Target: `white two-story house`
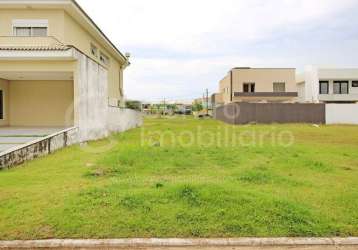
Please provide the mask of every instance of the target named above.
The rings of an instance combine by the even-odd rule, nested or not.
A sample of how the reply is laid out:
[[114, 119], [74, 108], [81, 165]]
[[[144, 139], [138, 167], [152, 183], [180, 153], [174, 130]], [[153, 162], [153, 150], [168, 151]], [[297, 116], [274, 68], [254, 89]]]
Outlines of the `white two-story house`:
[[321, 68], [311, 66], [306, 68], [305, 72], [297, 76], [297, 84], [299, 100], [300, 102], [327, 103], [358, 103], [358, 68], [345, 69]]

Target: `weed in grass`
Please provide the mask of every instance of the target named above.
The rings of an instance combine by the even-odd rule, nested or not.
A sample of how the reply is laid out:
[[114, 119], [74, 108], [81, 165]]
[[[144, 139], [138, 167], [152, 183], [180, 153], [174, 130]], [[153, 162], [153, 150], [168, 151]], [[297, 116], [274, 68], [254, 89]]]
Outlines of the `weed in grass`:
[[296, 186], [301, 184], [299, 183], [291, 180], [274, 174], [266, 171], [261, 171], [251, 170], [243, 173], [238, 179], [240, 181], [244, 182], [258, 185], [269, 184], [286, 184]]
[[140, 208], [144, 206], [144, 201], [136, 197], [131, 196], [127, 196], [120, 201], [120, 205], [121, 205], [129, 209], [136, 209]]
[[324, 163], [320, 161], [313, 161], [308, 167], [312, 170], [313, 170], [326, 173], [333, 171], [333, 168], [325, 163]]
[[191, 206], [198, 206], [201, 204], [199, 192], [197, 190], [190, 186], [185, 186], [179, 189], [179, 195], [180, 199], [185, 201]]
[[116, 168], [108, 168], [102, 167], [104, 168], [97, 168], [92, 170], [88, 170], [83, 176], [86, 178], [90, 178], [93, 179], [101, 177], [112, 177], [119, 176], [122, 172], [120, 169]]
[[275, 201], [270, 212], [272, 221], [275, 225], [280, 225], [281, 228], [286, 228], [288, 232], [288, 236], [294, 237], [302, 235], [305, 236], [317, 236], [326, 233], [330, 233], [336, 230], [333, 227], [323, 219], [317, 214], [313, 214], [309, 209], [303, 206], [296, 203], [285, 201]]
[[250, 171], [252, 172], [247, 172], [243, 174], [239, 177], [239, 180], [245, 182], [256, 184], [267, 184], [273, 182], [272, 177], [271, 175], [263, 172], [258, 172]]
[[230, 221], [224, 225], [224, 230], [227, 234], [238, 235], [246, 234], [249, 235], [255, 235], [257, 232], [254, 227], [250, 223], [237, 221], [231, 222], [233, 221]]
[[162, 183], [156, 183], [156, 187], [157, 189], [165, 187], [164, 186], [164, 184]]

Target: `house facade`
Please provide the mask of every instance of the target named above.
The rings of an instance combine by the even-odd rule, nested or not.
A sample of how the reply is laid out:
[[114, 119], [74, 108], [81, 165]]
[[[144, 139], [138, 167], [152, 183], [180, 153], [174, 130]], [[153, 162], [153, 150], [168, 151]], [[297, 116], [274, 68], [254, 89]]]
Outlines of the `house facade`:
[[299, 74], [297, 77], [297, 85], [299, 96], [299, 101], [309, 103], [309, 102], [318, 103], [358, 103], [358, 68], [354, 69], [349, 69], [319, 68], [312, 66], [308, 66], [303, 74]]
[[295, 68], [248, 68], [241, 67], [243, 68], [233, 68], [219, 83], [219, 96], [216, 96], [216, 99], [221, 101], [222, 104], [228, 104], [234, 102], [295, 102], [298, 96], [295, 78]]
[[215, 93], [211, 95], [211, 102], [213, 106], [213, 110], [214, 109], [217, 107], [224, 105], [223, 96], [223, 95], [219, 93]]
[[26, 0], [1, 0], [0, 6], [0, 126], [38, 126], [79, 127], [80, 141], [102, 138], [107, 136], [109, 132], [115, 128], [116, 112], [120, 112], [123, 102], [123, 72], [130, 63], [128, 57], [119, 51], [116, 47], [74, 0], [48, 0], [44, 1]]

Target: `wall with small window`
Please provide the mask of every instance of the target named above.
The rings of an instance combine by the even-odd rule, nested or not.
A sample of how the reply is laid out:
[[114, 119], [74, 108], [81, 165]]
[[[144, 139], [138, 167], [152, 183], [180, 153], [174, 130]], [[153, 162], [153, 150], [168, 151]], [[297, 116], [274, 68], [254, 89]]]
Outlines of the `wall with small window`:
[[219, 89], [221, 94], [222, 100], [225, 104], [230, 102], [230, 91], [231, 93], [230, 86], [230, 80], [231, 76], [230, 72], [220, 81], [219, 85]]
[[56, 38], [61, 41], [65, 40], [64, 39], [64, 10], [45, 10], [47, 9], [39, 10], [19, 9], [7, 10], [9, 9], [0, 10], [0, 36], [52, 36]]
[[13, 32], [13, 36], [28, 37], [44, 37], [48, 36], [48, 20], [46, 19], [14, 19], [12, 22]]
[[322, 95], [343, 95], [358, 94], [358, 80], [342, 80], [338, 79], [330, 80], [322, 80], [322, 78], [319, 82], [319, 94]]
[[274, 82], [273, 85], [273, 92], [280, 92], [278, 93], [286, 92], [286, 83], [284, 82]]
[[123, 90], [121, 94], [121, 87], [123, 84], [121, 76], [119, 72], [121, 71], [121, 62], [119, 61], [108, 52], [101, 43], [100, 43], [85, 29], [75, 20], [69, 15], [65, 13], [65, 19], [64, 24], [66, 29], [65, 36], [65, 43], [73, 45], [90, 58], [100, 64], [108, 70], [108, 94], [109, 100], [117, 99], [119, 103], [123, 95]]
[[[233, 69], [233, 92], [247, 92], [245, 91], [254, 92], [297, 92], [295, 69], [275, 68], [272, 69], [268, 68], [252, 68], [248, 69], [242, 68]], [[255, 83], [254, 88], [251, 83]]]
[[243, 92], [246, 93], [255, 93], [255, 83], [243, 83]]
[[[118, 61], [99, 43], [82, 26], [63, 10], [32, 9], [32, 10], [23, 8], [11, 10], [7, 9], [0, 10], [0, 36], [43, 36], [45, 35], [54, 37], [65, 44], [72, 45], [88, 56], [108, 69], [109, 98], [121, 99], [123, 94], [120, 90], [123, 85], [119, 72], [121, 71], [122, 62]], [[92, 53], [93, 45], [97, 48], [97, 56]], [[101, 62], [100, 55], [101, 51], [103, 55]]]

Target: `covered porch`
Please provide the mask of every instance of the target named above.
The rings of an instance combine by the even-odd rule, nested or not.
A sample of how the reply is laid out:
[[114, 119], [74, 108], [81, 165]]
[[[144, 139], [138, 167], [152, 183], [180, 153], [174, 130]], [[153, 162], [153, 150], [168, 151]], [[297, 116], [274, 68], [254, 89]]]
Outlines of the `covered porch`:
[[[33, 52], [33, 58], [30, 56], [18, 58], [4, 57], [4, 50], [0, 57], [0, 153], [15, 148], [22, 146], [68, 128], [74, 126], [74, 79], [73, 62], [68, 60], [64, 61], [51, 60], [51, 58], [44, 58], [40, 61]], [[13, 57], [24, 51], [14, 50]], [[27, 54], [32, 53], [28, 51]]]
[[5, 127], [70, 127], [74, 125], [74, 91], [73, 76], [72, 72], [53, 72], [45, 71], [41, 72], [29, 71], [0, 71], [0, 126]]
[[0, 127], [27, 127], [31, 128], [42, 127], [66, 128], [74, 125], [74, 82], [75, 62], [72, 49], [63, 45], [53, 38], [49, 37], [27, 38], [29, 37], [0, 37]]
[[[0, 153], [15, 148], [22, 146], [68, 128], [74, 126], [74, 97], [73, 72], [25, 71], [12, 71], [0, 71]], [[6, 66], [11, 66], [15, 62], [8, 62]]]
[[0, 127], [28, 127], [65, 128], [74, 127], [78, 128], [79, 141], [84, 141], [100, 139], [108, 135], [108, 70], [73, 47], [64, 45], [52, 37], [24, 39], [22, 37], [0, 38]]

